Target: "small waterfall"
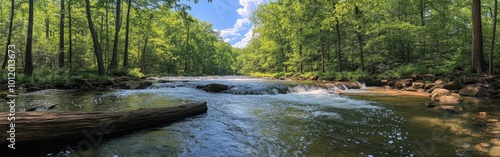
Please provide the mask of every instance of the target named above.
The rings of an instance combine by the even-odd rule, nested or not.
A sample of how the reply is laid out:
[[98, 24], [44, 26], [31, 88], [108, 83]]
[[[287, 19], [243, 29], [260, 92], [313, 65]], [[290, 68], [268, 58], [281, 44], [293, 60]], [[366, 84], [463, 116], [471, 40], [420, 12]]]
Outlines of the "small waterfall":
[[359, 85], [361, 89], [363, 89], [367, 87], [365, 83], [363, 83], [356, 81], [356, 85], [357, 83]]

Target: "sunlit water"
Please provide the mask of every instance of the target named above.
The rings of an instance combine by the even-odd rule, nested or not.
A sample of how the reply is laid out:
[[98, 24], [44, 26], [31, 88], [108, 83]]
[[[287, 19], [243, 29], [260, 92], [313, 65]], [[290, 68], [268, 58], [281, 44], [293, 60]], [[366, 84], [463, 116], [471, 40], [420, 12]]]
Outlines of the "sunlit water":
[[[53, 111], [115, 111], [174, 106], [182, 103], [208, 101], [208, 113], [203, 115], [187, 119], [158, 129], [141, 131], [136, 133], [112, 139], [90, 150], [77, 152], [73, 151], [49, 152], [49, 155], [90, 156], [189, 156], [349, 156], [467, 156], [468, 152], [458, 149], [463, 143], [472, 141], [443, 128], [437, 128], [429, 125], [429, 121], [444, 121], [458, 117], [443, 117], [443, 113], [430, 111], [422, 106], [428, 98], [407, 98], [361, 94], [348, 97], [334, 94], [334, 88], [319, 87], [310, 82], [272, 81], [268, 80], [233, 77], [207, 78], [183, 78], [175, 77], [173, 82], [161, 83], [144, 90], [121, 90], [102, 92], [93, 92], [75, 93], [70, 91], [50, 90], [28, 93], [20, 95], [19, 110], [42, 104], [59, 104]], [[221, 93], [209, 93], [195, 88], [197, 85], [220, 83], [234, 86], [231, 90]], [[447, 139], [440, 139], [433, 136], [436, 131], [446, 135]], [[350, 90], [358, 93], [363, 90]]]

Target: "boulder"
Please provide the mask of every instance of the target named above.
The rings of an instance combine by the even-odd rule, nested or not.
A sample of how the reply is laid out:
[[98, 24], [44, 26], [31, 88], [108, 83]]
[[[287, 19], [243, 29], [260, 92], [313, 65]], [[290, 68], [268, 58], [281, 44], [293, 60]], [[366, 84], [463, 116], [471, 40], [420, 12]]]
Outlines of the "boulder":
[[125, 86], [130, 89], [145, 89], [153, 84], [153, 83], [149, 81], [140, 80], [138, 81], [130, 80], [125, 82]]
[[430, 89], [436, 86], [436, 84], [434, 83], [426, 83], [424, 87], [424, 89]]
[[452, 93], [449, 90], [445, 89], [436, 89], [432, 91], [431, 96], [431, 100], [436, 101], [440, 100], [439, 99], [439, 97], [444, 96]]
[[459, 90], [461, 89], [461, 85], [458, 84], [454, 82], [450, 82], [443, 84], [443, 88], [445, 89], [452, 90]]
[[401, 89], [402, 89], [406, 87], [406, 84], [403, 82], [397, 82], [394, 86], [396, 87], [394, 88]]
[[466, 86], [468, 87], [462, 88], [459, 92], [459, 94], [463, 96], [473, 96], [473, 97], [477, 95], [480, 90], [479, 88], [470, 86]]
[[414, 89], [418, 89], [423, 88], [425, 87], [425, 83], [421, 82], [413, 82], [411, 87]]
[[496, 157], [500, 156], [500, 146], [495, 146], [493, 147], [489, 150], [489, 151], [488, 155]]
[[230, 86], [222, 84], [218, 84], [214, 83], [215, 84], [199, 85], [195, 87], [198, 89], [199, 89], [203, 90], [207, 92], [212, 92], [217, 93], [228, 90], [231, 88]]
[[356, 82], [349, 82], [348, 85], [349, 88], [352, 89], [361, 89], [361, 86]]
[[440, 111], [444, 111], [448, 113], [455, 114], [460, 114], [464, 111], [463, 110], [461, 107], [455, 106], [439, 106], [435, 107], [435, 109]]
[[445, 83], [440, 79], [436, 80], [434, 83], [437, 85], [441, 85]]
[[450, 95], [447, 95], [439, 97], [439, 103], [444, 104], [459, 104], [462, 99], [461, 96], [455, 93], [451, 93]]

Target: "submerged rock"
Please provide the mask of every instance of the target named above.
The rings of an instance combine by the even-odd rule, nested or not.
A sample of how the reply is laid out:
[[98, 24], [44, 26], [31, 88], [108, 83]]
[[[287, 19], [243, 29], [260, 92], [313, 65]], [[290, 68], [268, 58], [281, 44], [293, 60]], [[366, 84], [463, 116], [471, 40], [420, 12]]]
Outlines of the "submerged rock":
[[451, 114], [460, 114], [464, 111], [463, 110], [461, 107], [457, 106], [438, 106], [434, 108], [440, 111], [444, 111]]
[[125, 86], [130, 89], [144, 89], [152, 85], [153, 83], [149, 81], [137, 81], [131, 80], [126, 82], [125, 81]]
[[45, 104], [41, 105], [27, 109], [26, 111], [47, 111], [53, 109], [58, 105], [56, 104]]
[[227, 85], [222, 84], [218, 84], [214, 83], [213, 84], [201, 85], [196, 86], [197, 89], [199, 89], [203, 90], [207, 92], [212, 92], [217, 93], [225, 91], [230, 89], [231, 87]]

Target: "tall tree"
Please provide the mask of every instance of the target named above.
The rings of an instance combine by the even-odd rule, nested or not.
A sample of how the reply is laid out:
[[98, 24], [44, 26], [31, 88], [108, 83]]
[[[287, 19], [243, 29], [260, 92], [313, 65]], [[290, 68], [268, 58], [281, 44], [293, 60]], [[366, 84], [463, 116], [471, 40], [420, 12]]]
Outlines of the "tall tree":
[[[96, 57], [98, 65], [98, 74], [101, 75], [105, 75], [104, 67], [101, 50], [101, 46], [98, 40], [97, 34], [95, 30], [94, 25], [92, 21], [90, 8], [90, 4], [89, 0], [85, 0], [86, 6], [86, 12], [88, 24], [91, 34], [94, 47], [94, 53]], [[31, 1], [33, 0], [29, 0]]]
[[358, 6], [355, 6], [355, 14], [356, 18], [358, 21], [358, 26], [356, 32], [355, 30], [358, 42], [359, 49], [360, 55], [361, 71], [364, 71], [365, 67], [364, 66], [364, 62], [363, 45], [363, 41], [361, 33], [361, 22], [360, 20], [361, 16], [362, 16]]
[[11, 43], [12, 37], [13, 20], [14, 16], [14, 11], [15, 1], [13, 0], [11, 0], [11, 11], [10, 16], [9, 31], [8, 33], [7, 44], [5, 52], [5, 57], [2, 65], [2, 69], [5, 69], [7, 64], [8, 56], [8, 48]]
[[117, 68], [118, 63], [117, 59], [118, 51], [118, 45], [119, 35], [121, 20], [121, 0], [117, 0], [116, 5], [115, 24], [115, 33], [114, 40], [113, 51], [110, 66], [109, 64], [108, 70], [111, 70]]
[[61, 4], [60, 15], [60, 29], [59, 36], [60, 34], [59, 47], [59, 67], [62, 68], [64, 67], [64, 15], [65, 17], [64, 10], [64, 1], [66, 0], [61, 0]]
[[472, 0], [472, 31], [473, 29], [472, 36], [472, 55], [471, 59], [472, 71], [480, 75], [483, 71], [486, 63], [485, 63], [483, 51], [482, 31], [481, 10], [481, 1], [479, 0]]
[[69, 31], [68, 29], [69, 33], [69, 59], [70, 71], [72, 70], [73, 66], [72, 59], [73, 58], [72, 54], [73, 56], [72, 45], [73, 47], [72, 42], [72, 23], [71, 6], [71, 0], [69, 0], [68, 3], [68, 15]]
[[125, 45], [123, 62], [123, 66], [124, 68], [128, 68], [128, 57], [129, 41], [129, 35], [130, 19], [130, 12], [131, 4], [132, 6], [131, 0], [128, 0], [127, 12], [126, 19], [126, 26]]
[[27, 40], [26, 45], [25, 62], [25, 66], [24, 73], [29, 76], [32, 76], [33, 72], [33, 68], [32, 51], [33, 24], [33, 17], [34, 5], [33, 1], [35, 0], [29, 0], [29, 6], [28, 25]]
[[489, 61], [489, 75], [492, 75], [493, 73], [493, 57], [495, 41], [496, 32], [497, 16], [498, 11], [497, 0], [494, 0], [494, 7], [493, 24], [493, 30], [491, 44], [490, 54]]
[[341, 72], [342, 72], [343, 68], [342, 67], [342, 63], [341, 46], [341, 37], [340, 33], [339, 22], [338, 18], [335, 18], [335, 23], [337, 38], [337, 52], [338, 71]]

